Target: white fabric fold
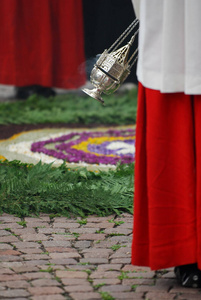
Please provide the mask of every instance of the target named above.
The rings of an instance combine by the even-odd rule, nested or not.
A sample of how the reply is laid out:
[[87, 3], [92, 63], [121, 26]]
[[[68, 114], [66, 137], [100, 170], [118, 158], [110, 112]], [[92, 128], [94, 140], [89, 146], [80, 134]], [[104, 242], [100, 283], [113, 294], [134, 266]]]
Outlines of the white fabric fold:
[[201, 0], [140, 0], [140, 23], [139, 46], [139, 56], [137, 70], [138, 80], [146, 87], [164, 92], [183, 92], [187, 94], [201, 94]]

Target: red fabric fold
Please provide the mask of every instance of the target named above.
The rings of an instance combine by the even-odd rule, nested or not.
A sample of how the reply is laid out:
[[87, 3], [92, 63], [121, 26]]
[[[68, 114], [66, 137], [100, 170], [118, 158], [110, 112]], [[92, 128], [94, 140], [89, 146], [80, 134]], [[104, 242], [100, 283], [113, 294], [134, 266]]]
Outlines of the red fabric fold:
[[58, 0], [36, 0], [32, 1], [22, 0], [1, 0], [0, 19], [0, 38], [1, 42], [0, 53], [0, 60], [1, 64], [0, 73], [0, 83], [21, 86], [36, 84], [47, 86], [66, 88], [76, 88], [84, 84], [86, 80], [85, 67], [83, 23], [82, 0]]
[[136, 145], [135, 187], [134, 206], [134, 232], [132, 250], [132, 263], [136, 265], [148, 266], [155, 270], [160, 269], [197, 262], [201, 268], [201, 150], [201, 133], [200, 129], [201, 109], [201, 96], [191, 96], [180, 93], [175, 93], [163, 94], [158, 91], [145, 88], [139, 83], [138, 109], [137, 122]]

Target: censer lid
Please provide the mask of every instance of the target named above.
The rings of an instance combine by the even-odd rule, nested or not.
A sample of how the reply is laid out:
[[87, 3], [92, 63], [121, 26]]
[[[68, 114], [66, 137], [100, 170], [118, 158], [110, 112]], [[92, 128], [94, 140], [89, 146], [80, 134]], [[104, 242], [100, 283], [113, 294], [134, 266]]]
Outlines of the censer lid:
[[130, 48], [130, 45], [128, 44], [115, 51], [110, 53], [111, 56], [112, 54], [112, 58], [113, 57], [120, 63], [118, 64], [125, 65], [128, 59], [129, 52]]

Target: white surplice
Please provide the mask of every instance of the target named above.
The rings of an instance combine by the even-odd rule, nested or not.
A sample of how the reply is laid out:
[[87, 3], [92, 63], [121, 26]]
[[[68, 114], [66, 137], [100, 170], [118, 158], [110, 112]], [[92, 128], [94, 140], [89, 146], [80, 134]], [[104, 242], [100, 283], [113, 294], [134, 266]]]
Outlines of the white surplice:
[[138, 15], [139, 5], [140, 3], [140, 13], [139, 56], [137, 70], [138, 80], [146, 87], [164, 92], [183, 92], [187, 94], [201, 94], [201, 0], [132, 0], [136, 8], [136, 14]]

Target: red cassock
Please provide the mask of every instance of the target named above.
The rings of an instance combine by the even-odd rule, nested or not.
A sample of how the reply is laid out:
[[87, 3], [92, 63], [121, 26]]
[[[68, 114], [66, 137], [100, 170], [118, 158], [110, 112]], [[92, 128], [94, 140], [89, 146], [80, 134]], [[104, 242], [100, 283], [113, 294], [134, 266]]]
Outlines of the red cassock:
[[69, 89], [77, 88], [85, 83], [86, 79], [84, 61], [85, 61], [84, 52], [83, 16], [82, 5], [82, 0], [36, 0], [32, 1], [24, 0], [1, 0], [0, 19], [0, 83], [21, 86], [37, 84], [45, 86], [59, 87]]
[[159, 91], [146, 88], [139, 84], [136, 148], [135, 185], [134, 208], [134, 232], [132, 250], [132, 263], [136, 265], [148, 266], [152, 269], [159, 269], [194, 263], [198, 262], [198, 266], [201, 270], [201, 130], [200, 126], [201, 112], [201, 96], [197, 95], [193, 96], [182, 93], [160, 93]]

